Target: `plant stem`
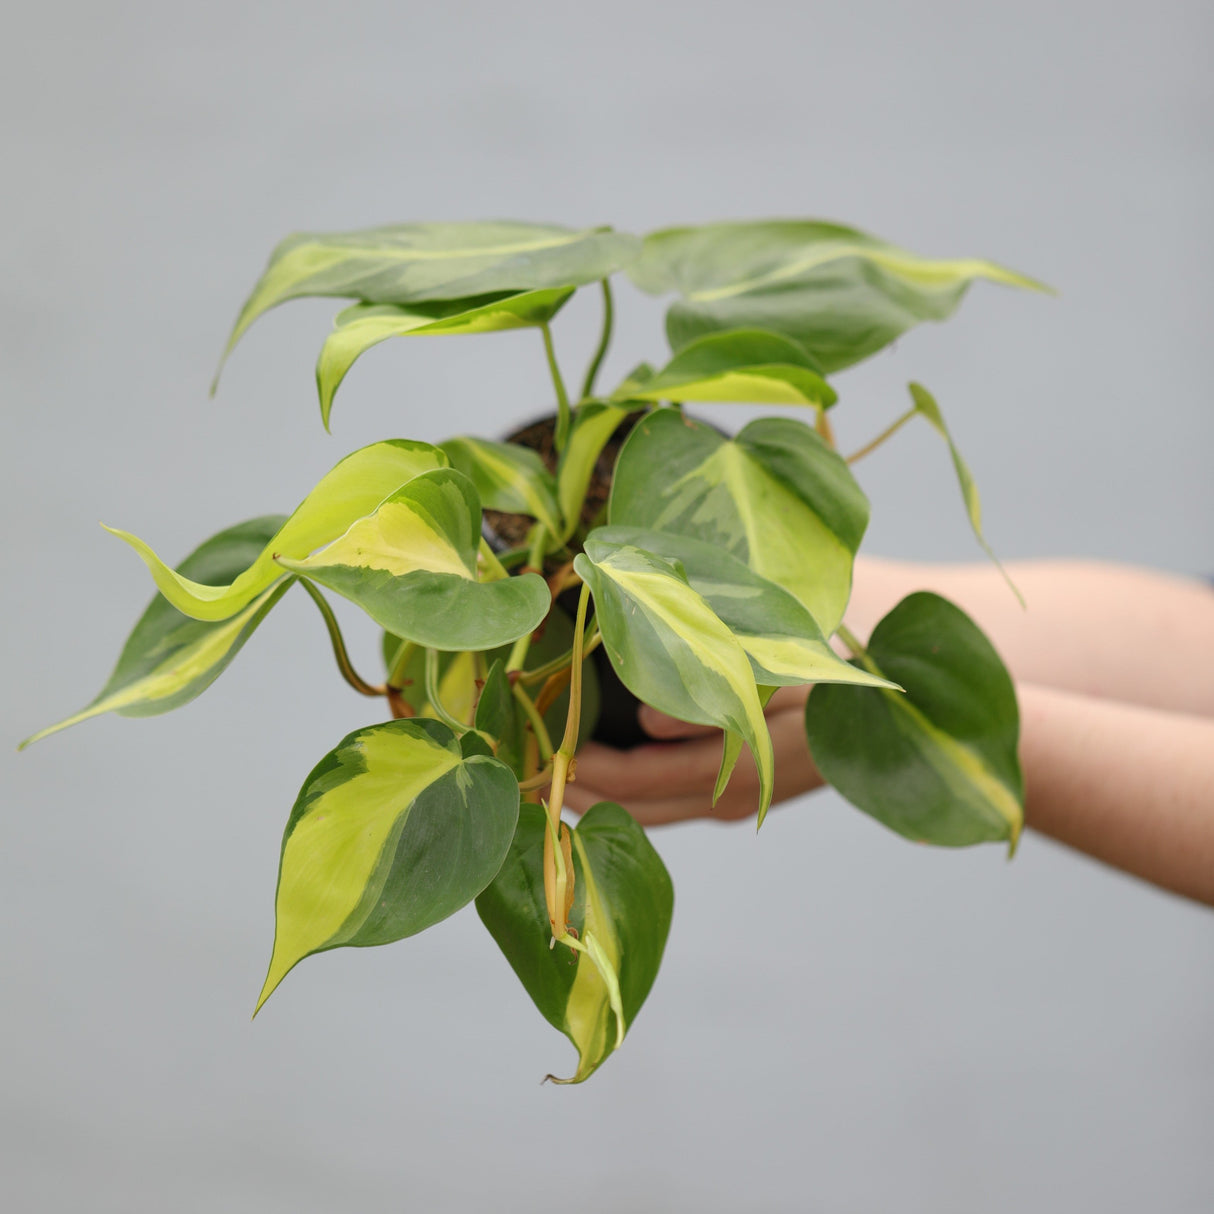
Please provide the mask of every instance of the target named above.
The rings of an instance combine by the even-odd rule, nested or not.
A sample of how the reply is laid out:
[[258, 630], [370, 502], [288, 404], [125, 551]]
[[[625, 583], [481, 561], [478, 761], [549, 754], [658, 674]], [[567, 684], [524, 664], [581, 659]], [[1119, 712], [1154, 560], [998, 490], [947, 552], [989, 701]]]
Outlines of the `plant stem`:
[[[525, 568], [542, 573], [546, 544], [548, 537], [547, 529], [541, 523], [536, 523], [531, 532], [531, 540]], [[516, 641], [509, 656], [506, 667], [506, 673], [521, 670], [529, 650], [533, 633], [527, 633]]]
[[586, 373], [581, 390], [581, 398], [585, 399], [592, 394], [596, 378], [611, 341], [614, 314], [613, 301], [609, 280], [605, 278], [601, 280], [604, 307], [603, 326], [599, 343], [590, 365]]
[[845, 459], [849, 465], [856, 462], [877, 448], [917, 414], [918, 410], [914, 406], [901, 415], [875, 438]]
[[519, 682], [515, 682], [512, 687], [512, 693], [528, 717], [540, 754], [541, 762], [547, 764], [552, 760], [553, 750], [550, 736], [542, 716]]
[[571, 424], [571, 413], [569, 400], [556, 359], [550, 325], [545, 321], [541, 326], [547, 359], [557, 398], [558, 414], [554, 437], [554, 444], [558, 454], [565, 448]]
[[840, 623], [836, 630], [837, 634], [865, 670], [881, 678], [886, 677], [869, 655], [867, 649], [859, 640], [844, 624]]
[[300, 578], [300, 583], [317, 606], [326, 624], [338, 668], [346, 682], [355, 690], [366, 696], [381, 696], [386, 694], [387, 686], [369, 684], [357, 674], [347, 652], [338, 622], [329, 604], [315, 587], [306, 578]]
[[816, 431], [832, 450], [836, 448], [835, 436], [825, 408], [819, 407], [817, 411], [815, 426]]
[[[560, 656], [538, 667], [522, 672], [519, 677], [521, 682], [528, 684], [538, 683], [571, 665], [573, 651], [571, 649]], [[589, 655], [602, 641], [601, 633], [595, 628], [592, 632], [583, 649], [583, 658]]]
[[428, 703], [440, 720], [461, 736], [469, 730], [469, 725], [452, 715], [442, 702], [439, 689], [439, 650], [427, 648], [425, 666], [425, 690]]

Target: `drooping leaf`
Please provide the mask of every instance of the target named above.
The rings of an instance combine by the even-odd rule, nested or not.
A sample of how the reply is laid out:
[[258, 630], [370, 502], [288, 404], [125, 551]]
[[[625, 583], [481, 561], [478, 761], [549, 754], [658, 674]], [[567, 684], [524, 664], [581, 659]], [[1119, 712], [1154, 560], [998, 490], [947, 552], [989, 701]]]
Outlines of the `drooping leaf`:
[[469, 299], [405, 305], [381, 304], [357, 304], [338, 314], [334, 330], [326, 340], [318, 357], [316, 376], [323, 424], [328, 429], [334, 395], [352, 365], [366, 350], [392, 337], [472, 334], [534, 326], [550, 321], [574, 292], [572, 288], [522, 292]]
[[776, 333], [753, 329], [742, 329], [726, 332], [710, 333], [681, 347], [667, 366], [642, 383], [627, 380], [618, 391], [626, 398], [653, 401], [667, 399], [679, 401], [731, 402], [828, 407], [836, 402], [838, 396], [823, 377], [822, 369], [802, 345]]
[[583, 503], [597, 462], [612, 436], [628, 415], [629, 408], [596, 401], [581, 406], [576, 412], [569, 439], [560, 460], [557, 476], [558, 494], [564, 525], [559, 535], [562, 542], [566, 542], [578, 527]]
[[465, 300], [497, 293], [577, 287], [609, 276], [633, 258], [640, 245], [636, 238], [604, 228], [573, 230], [557, 226], [507, 222], [456, 222], [403, 224], [339, 233], [302, 233], [289, 236], [274, 249], [267, 268], [241, 310], [225, 352], [225, 358], [249, 326], [266, 311], [288, 300], [309, 296], [352, 298], [368, 303], [401, 305], [444, 300]]
[[961, 455], [952, 438], [937, 402], [931, 393], [920, 384], [912, 382], [908, 385], [915, 409], [947, 443], [950, 452], [970, 524], [980, 545], [998, 569], [1023, 606], [1024, 600], [986, 540], [982, 528], [981, 504], [978, 489], [968, 466]]
[[618, 1039], [635, 1019], [657, 975], [673, 912], [673, 887], [665, 867], [640, 827], [620, 806], [603, 801], [590, 809], [571, 832], [575, 898], [569, 919], [582, 941], [594, 940], [616, 975], [625, 1025], [618, 1025], [607, 983], [590, 957], [560, 945], [549, 949], [550, 931], [543, 881], [544, 810], [528, 803], [521, 807], [516, 837], [497, 876], [477, 899], [477, 912], [544, 1018], [568, 1037], [578, 1051], [578, 1067], [569, 1082], [582, 1082], [614, 1051]]
[[588, 548], [599, 543], [611, 546], [631, 545], [681, 568], [689, 584], [735, 636], [750, 659], [755, 679], [761, 688], [821, 682], [841, 682], [872, 686], [893, 686], [887, 681], [855, 666], [836, 655], [826, 641], [812, 615], [794, 596], [751, 570], [748, 566], [710, 543], [676, 534], [631, 527], [610, 526], [595, 529], [587, 538]]
[[497, 757], [519, 776], [523, 772], [524, 750], [524, 730], [505, 670], [505, 663], [499, 658], [491, 666], [479, 695], [475, 717], [475, 729], [495, 740]]
[[[182, 615], [159, 593], [146, 609], [124, 645], [116, 668], [97, 697], [81, 711], [21, 742], [21, 748], [56, 731], [109, 711], [136, 718], [164, 713], [195, 699], [224, 671], [253, 631], [286, 590], [291, 579], [284, 579], [248, 604], [239, 614], [223, 622], [202, 622]], [[254, 519], [224, 530], [203, 543], [177, 567], [182, 576], [208, 584], [227, 582], [250, 564], [285, 521], [282, 515]]]
[[788, 417], [752, 421], [731, 441], [713, 429], [673, 410], [659, 410], [642, 420], [629, 437], [618, 459], [609, 511], [610, 523], [672, 532], [703, 540], [744, 561], [757, 573], [794, 594], [813, 615], [824, 635], [830, 635], [840, 622], [850, 591], [853, 562], [868, 521], [868, 502], [844, 461], [809, 427]]
[[810, 693], [806, 713], [807, 736], [814, 760], [824, 777], [852, 803], [896, 831], [916, 841], [951, 846], [1006, 839], [1014, 850], [1023, 822], [1024, 787], [1017, 754], [1019, 719], [1013, 682], [988, 639], [961, 610], [936, 594], [918, 592], [904, 599], [876, 627], [868, 644], [866, 666], [905, 687], [905, 692], [822, 684]]
[[1018, 288], [1045, 289], [1040, 283], [990, 262], [976, 259], [941, 260], [920, 257], [853, 228], [808, 219], [720, 223], [658, 231], [646, 237], [640, 257], [627, 270], [638, 286], [654, 294], [676, 292], [684, 297], [668, 311], [667, 333], [676, 351], [708, 333], [751, 327], [776, 331], [798, 342], [815, 355], [829, 374], [877, 352], [919, 321], [946, 319], [957, 306], [971, 282], [979, 277]]
[[447, 455], [452, 466], [469, 478], [475, 486], [484, 508], [505, 512], [529, 515], [545, 525], [552, 536], [560, 535], [562, 527], [555, 480], [536, 452], [517, 444], [493, 442], [473, 437], [460, 437], [441, 442], [440, 447]]
[[465, 757], [454, 733], [438, 721], [401, 720], [365, 728], [350, 734], [308, 775], [292, 810], [283, 839], [276, 903], [276, 933], [269, 970], [257, 1004], [259, 1008], [295, 964], [311, 954], [344, 945], [365, 946], [388, 943], [420, 932], [466, 905], [493, 879], [508, 851], [517, 820], [519, 797], [517, 781], [507, 766], [485, 755]]
[[422, 646], [444, 650], [483, 650], [508, 643], [538, 627], [552, 602], [547, 585], [537, 573], [480, 583], [475, 575], [481, 506], [471, 480], [455, 469], [443, 468], [412, 478], [326, 547], [303, 559], [278, 558], [281, 566], [321, 583], [354, 602], [386, 630]]
[[596, 617], [612, 665], [626, 687], [642, 701], [681, 720], [723, 728], [744, 738], [753, 755], [760, 780], [759, 820], [761, 824], [771, 799], [773, 772], [772, 746], [750, 662], [742, 646], [675, 565], [632, 546], [616, 546], [588, 536], [585, 552], [575, 558], [575, 569], [590, 586], [594, 598]]
[[353, 521], [369, 513], [387, 496], [418, 474], [448, 465], [446, 455], [430, 444], [405, 440], [390, 440], [369, 445], [347, 456], [326, 474], [247, 568], [226, 585], [205, 585], [171, 570], [143, 540], [121, 530], [105, 528], [134, 547], [144, 561], [163, 595], [182, 613], [196, 619], [212, 621], [231, 618], [284, 574], [284, 568], [276, 562], [276, 557], [298, 559], [340, 536]]

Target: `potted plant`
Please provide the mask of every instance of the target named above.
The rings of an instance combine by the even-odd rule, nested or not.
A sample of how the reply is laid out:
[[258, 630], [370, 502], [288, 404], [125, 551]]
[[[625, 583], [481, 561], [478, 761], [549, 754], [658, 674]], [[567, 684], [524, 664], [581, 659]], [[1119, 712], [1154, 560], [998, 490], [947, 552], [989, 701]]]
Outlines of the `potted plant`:
[[[854, 560], [868, 523], [868, 503], [849, 466], [919, 416], [948, 444], [970, 520], [981, 542], [978, 493], [930, 392], [912, 383], [907, 409], [850, 457], [836, 451], [829, 417], [838, 400], [829, 376], [879, 351], [916, 323], [947, 318], [976, 277], [1028, 288], [1039, 284], [986, 261], [925, 259], [848, 227], [813, 221], [767, 221], [668, 229], [645, 236], [517, 223], [408, 224], [347, 233], [294, 235], [279, 245], [237, 319], [228, 351], [264, 311], [303, 295], [351, 298], [322, 347], [316, 373], [322, 421], [328, 427], [335, 394], [354, 360], [387, 338], [537, 329], [552, 376], [556, 409], [549, 425], [529, 429], [528, 446], [468, 435], [435, 445], [396, 437], [348, 454], [307, 493], [292, 515], [255, 518], [221, 530], [173, 569], [135, 535], [114, 531], [144, 558], [159, 591], [129, 636], [110, 681], [88, 706], [28, 741], [104, 712], [151, 716], [183, 705], [209, 687], [287, 591], [309, 594], [326, 621], [339, 671], [356, 691], [382, 701], [368, 725], [341, 740], [306, 777], [288, 817], [279, 864], [274, 945], [258, 1008], [300, 959], [338, 946], [382, 944], [420, 932], [471, 902], [541, 1012], [579, 1051], [573, 1082], [585, 1079], [618, 1047], [656, 977], [672, 915], [672, 883], [650, 841], [622, 807], [602, 802], [571, 825], [560, 816], [579, 741], [595, 727], [600, 671], [664, 712], [723, 731], [718, 796], [745, 751], [758, 772], [760, 825], [772, 796], [773, 758], [763, 707], [778, 686], [813, 684], [804, 724], [817, 767], [848, 800], [906, 837], [943, 846], [1005, 840], [1013, 850], [1024, 819], [1015, 690], [994, 649], [962, 611], [930, 592], [910, 595], [862, 642], [844, 623]], [[665, 319], [672, 355], [664, 367], [638, 366], [619, 384], [600, 389], [599, 373], [613, 327], [612, 275], [623, 272], [643, 291], [675, 297]], [[558, 368], [551, 323], [578, 288], [598, 286], [603, 304], [602, 338], [575, 394]], [[384, 631], [385, 677], [373, 683], [354, 671], [327, 593], [354, 601]], [[748, 402], [782, 407], [731, 437], [685, 412], [692, 402]]]

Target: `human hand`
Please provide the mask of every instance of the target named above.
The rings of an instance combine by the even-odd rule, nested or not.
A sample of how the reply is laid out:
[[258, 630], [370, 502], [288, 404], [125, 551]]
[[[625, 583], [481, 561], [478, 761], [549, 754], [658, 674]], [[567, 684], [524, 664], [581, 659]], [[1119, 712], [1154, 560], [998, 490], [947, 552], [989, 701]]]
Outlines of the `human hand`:
[[[756, 813], [760, 788], [753, 762], [745, 751], [728, 786], [715, 807], [710, 803], [721, 759], [722, 735], [719, 729], [682, 722], [643, 704], [638, 712], [641, 726], [655, 741], [624, 752], [590, 741], [577, 754], [574, 782], [566, 786], [565, 806], [580, 814], [599, 801], [615, 801], [628, 809], [643, 827], [702, 817], [736, 821]], [[810, 757], [803, 721], [808, 686], [780, 688], [765, 708], [775, 755], [774, 803], [821, 786], [824, 782]]]

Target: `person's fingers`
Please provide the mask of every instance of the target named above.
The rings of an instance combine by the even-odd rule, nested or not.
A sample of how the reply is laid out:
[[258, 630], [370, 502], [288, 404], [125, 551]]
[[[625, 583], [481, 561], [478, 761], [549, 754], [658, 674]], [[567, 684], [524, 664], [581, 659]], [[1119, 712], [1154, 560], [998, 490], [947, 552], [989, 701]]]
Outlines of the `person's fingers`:
[[647, 734], [655, 739], [669, 740], [708, 736], [720, 732], [717, 726], [693, 724], [668, 715], [643, 703], [638, 709], [638, 721]]
[[603, 790], [611, 790], [611, 798], [627, 805], [629, 798], [654, 797], [665, 791], [696, 794], [711, 793], [720, 763], [722, 744], [720, 730], [715, 730], [711, 736], [676, 742], [654, 742], [623, 752], [590, 742], [577, 753], [574, 781]]
[[778, 688], [767, 705], [765, 710], [768, 716], [795, 708], [803, 711], [806, 700], [812, 689], [812, 685], [801, 685], [787, 686]]

